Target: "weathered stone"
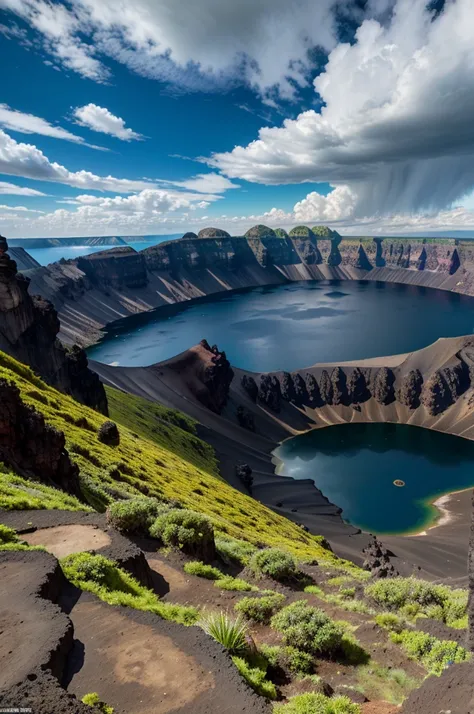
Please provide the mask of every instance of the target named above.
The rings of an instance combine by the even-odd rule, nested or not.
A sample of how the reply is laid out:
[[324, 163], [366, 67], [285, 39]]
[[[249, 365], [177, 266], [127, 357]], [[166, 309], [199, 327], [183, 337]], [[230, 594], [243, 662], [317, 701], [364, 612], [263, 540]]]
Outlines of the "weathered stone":
[[418, 270], [425, 270], [426, 263], [427, 259], [427, 255], [425, 246], [424, 245], [417, 261], [416, 266]]
[[201, 230], [198, 234], [198, 238], [217, 238], [230, 237], [230, 234], [226, 231], [222, 229], [212, 227], [208, 227]]
[[308, 403], [309, 399], [306, 385], [305, 381], [299, 373], [295, 373], [297, 374], [292, 375], [294, 390], [294, 399], [296, 403], [300, 406]]
[[252, 493], [253, 481], [252, 470], [250, 466], [246, 464], [241, 464], [236, 466], [236, 474], [250, 494]]
[[447, 367], [437, 371], [432, 375], [425, 385], [422, 393], [421, 402], [432, 416], [442, 413], [458, 399], [460, 395], [464, 393], [470, 384], [469, 371], [468, 366], [463, 363], [452, 367]]
[[402, 405], [407, 406], [411, 409], [417, 409], [420, 405], [420, 400], [423, 384], [423, 377], [419, 369], [415, 369], [410, 371], [401, 381], [400, 387], [397, 389], [396, 393], [397, 399]]
[[339, 244], [341, 241], [341, 238], [331, 238], [331, 250], [327, 260], [327, 264], [334, 267], [340, 265], [342, 261], [342, 257], [339, 248]]
[[364, 270], [368, 271], [372, 270], [372, 266], [366, 253], [362, 245], [360, 243], [358, 250], [357, 258], [354, 267]]
[[277, 378], [271, 375], [262, 375], [260, 381], [260, 386], [258, 396], [259, 400], [275, 412], [279, 412], [281, 407], [281, 393], [280, 384]]
[[60, 325], [57, 313], [52, 304], [40, 297], [30, 295], [28, 291], [29, 279], [17, 273], [16, 264], [8, 257], [6, 239], [0, 236], [0, 349], [20, 361], [27, 364], [50, 385], [72, 396], [79, 401], [107, 415], [107, 401], [105, 391], [97, 375], [88, 369], [87, 358], [84, 351], [78, 347], [68, 350], [57, 340]]
[[376, 246], [375, 267], [386, 267], [386, 262], [383, 256], [382, 242], [383, 238], [374, 238], [374, 242]]
[[451, 256], [449, 266], [449, 274], [452, 275], [457, 272], [461, 264], [458, 251], [455, 247]]
[[339, 367], [335, 367], [331, 374], [332, 396], [332, 405], [343, 405], [348, 403], [347, 380], [345, 372]]
[[208, 364], [200, 375], [200, 379], [206, 391], [206, 395], [201, 394], [201, 401], [214, 411], [220, 413], [227, 402], [229, 394], [229, 390], [234, 374], [234, 373], [224, 351], [220, 351], [216, 345], [210, 347], [206, 340], [202, 340], [200, 344], [206, 351], [211, 353], [210, 364]]
[[359, 368], [355, 368], [351, 373], [347, 384], [347, 388], [349, 403], [356, 404], [362, 403], [368, 400], [371, 397], [365, 376]]
[[264, 225], [260, 224], [261, 225], [256, 225], [251, 228], [245, 233], [245, 237], [248, 238], [276, 237], [274, 230]]
[[382, 405], [389, 405], [395, 401], [395, 391], [394, 386], [395, 380], [395, 376], [392, 369], [385, 367], [383, 367], [378, 370], [374, 380], [372, 393], [375, 400]]
[[26, 477], [35, 478], [44, 483], [58, 487], [77, 496], [81, 496], [79, 484], [79, 470], [76, 464], [72, 463], [65, 447], [65, 438], [62, 432], [45, 423], [43, 415], [24, 403], [21, 398], [20, 392], [16, 385], [4, 379], [0, 379], [0, 461], [13, 468], [15, 472]]
[[99, 441], [107, 445], [112, 446], [118, 446], [120, 443], [120, 434], [117, 426], [114, 422], [110, 421], [105, 421], [100, 427], [98, 431], [97, 437]]
[[247, 393], [251, 400], [255, 402], [257, 398], [258, 394], [258, 387], [253, 377], [247, 375], [243, 375], [241, 379], [241, 384]]
[[296, 395], [295, 394], [293, 379], [290, 373], [284, 372], [281, 379], [281, 397], [287, 401], [294, 401]]
[[373, 535], [367, 547], [363, 549], [363, 551], [365, 558], [363, 565], [364, 569], [370, 571], [373, 577], [383, 578], [390, 577], [395, 577], [399, 575], [398, 571], [396, 570], [391, 562], [392, 553], [386, 549], [380, 541], [375, 537]]
[[243, 406], [239, 405], [237, 409], [236, 414], [239, 425], [248, 430], [254, 432], [255, 430], [255, 426], [254, 415], [247, 409]]
[[333, 388], [330, 376], [326, 370], [323, 370], [320, 380], [319, 389], [321, 398], [325, 404], [329, 404], [329, 405], [333, 403]]
[[323, 401], [321, 395], [319, 386], [317, 381], [313, 374], [307, 373], [305, 377], [305, 381], [307, 390], [309, 405], [314, 408], [323, 406]]

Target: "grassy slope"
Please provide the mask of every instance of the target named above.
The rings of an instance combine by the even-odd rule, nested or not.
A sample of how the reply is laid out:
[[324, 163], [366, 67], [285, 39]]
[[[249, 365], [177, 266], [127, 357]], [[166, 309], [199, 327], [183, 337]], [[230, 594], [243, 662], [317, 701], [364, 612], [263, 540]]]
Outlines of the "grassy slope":
[[[257, 501], [237, 491], [224, 482], [217, 474], [215, 457], [209, 447], [187, 431], [169, 423], [170, 411], [140, 399], [109, 390], [112, 416], [120, 425], [121, 441], [119, 447], [108, 447], [97, 440], [97, 430], [104, 421], [103, 416], [46, 385], [28, 368], [0, 352], [0, 376], [16, 383], [24, 400], [43, 413], [48, 422], [64, 432], [68, 449], [75, 462], [79, 465], [82, 477], [93, 483], [133, 494], [144, 493], [148, 495], [178, 500], [182, 505], [211, 516], [217, 528], [235, 537], [264, 545], [283, 547], [301, 559], [318, 559], [343, 565], [334, 555], [322, 547], [321, 540], [307, 533], [290, 521], [274, 513]], [[193, 428], [192, 420], [186, 420], [186, 428]]]

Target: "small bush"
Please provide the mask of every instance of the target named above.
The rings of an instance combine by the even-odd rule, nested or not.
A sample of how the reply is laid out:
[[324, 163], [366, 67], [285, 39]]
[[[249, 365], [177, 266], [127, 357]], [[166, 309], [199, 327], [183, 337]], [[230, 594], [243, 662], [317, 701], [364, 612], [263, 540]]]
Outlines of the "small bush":
[[376, 624], [380, 627], [389, 631], [397, 632], [401, 632], [404, 627], [404, 622], [402, 618], [393, 613], [383, 613], [376, 615], [375, 620]]
[[156, 594], [144, 587], [139, 582], [123, 569], [118, 567], [115, 562], [99, 555], [83, 552], [67, 556], [59, 562], [67, 579], [79, 588], [93, 593], [102, 600], [114, 606], [124, 606], [144, 611], [152, 612], [165, 619], [175, 621], [185, 625], [193, 625], [199, 617], [196, 608], [160, 602]]
[[217, 587], [224, 590], [231, 591], [249, 592], [258, 590], [258, 588], [252, 585], [246, 581], [240, 578], [235, 578], [229, 575], [225, 575], [215, 582], [215, 587]]
[[113, 714], [114, 708], [108, 705], [104, 702], [100, 700], [98, 693], [88, 693], [82, 698], [82, 702], [87, 705], [96, 708], [102, 714]]
[[211, 580], [218, 580], [223, 577], [223, 573], [219, 569], [214, 567], [210, 565], [205, 564], [201, 561], [192, 561], [185, 564], [184, 571], [188, 574], [193, 575]]
[[219, 613], [209, 614], [198, 623], [206, 633], [222, 645], [232, 654], [240, 654], [245, 653], [248, 649], [246, 638], [247, 628], [244, 622], [239, 618], [232, 620], [226, 613], [220, 612]]
[[361, 709], [359, 705], [354, 703], [347, 697], [341, 696], [330, 698], [320, 693], [307, 693], [292, 697], [287, 703], [275, 705], [274, 710], [275, 714], [361, 714]]
[[355, 587], [343, 588], [342, 586], [339, 590], [340, 596], [344, 598], [353, 598], [355, 595], [356, 591]]
[[216, 550], [224, 561], [230, 561], [245, 566], [249, 563], [250, 559], [257, 549], [254, 545], [245, 541], [236, 539], [220, 533], [215, 535], [215, 542]]
[[280, 666], [286, 668], [291, 672], [295, 674], [310, 674], [314, 669], [314, 657], [308, 653], [291, 646], [282, 647], [280, 654], [279, 661]]
[[283, 605], [285, 601], [285, 596], [278, 593], [274, 593], [260, 597], [243, 597], [235, 606], [235, 610], [250, 620], [264, 624], [268, 624], [273, 616]]
[[444, 585], [435, 584], [411, 577], [407, 578], [398, 577], [379, 581], [367, 586], [365, 590], [366, 595], [374, 599], [377, 603], [390, 609], [400, 611], [407, 617], [415, 618], [420, 615], [434, 617], [448, 624], [465, 616], [467, 604], [467, 592], [463, 590], [454, 590]]
[[178, 547], [190, 554], [201, 556], [201, 559], [206, 561], [214, 559], [215, 553], [214, 535], [212, 523], [208, 518], [199, 513], [190, 510], [180, 509], [173, 509], [157, 517], [150, 529], [150, 535], [161, 540], [165, 545]]
[[338, 625], [320, 609], [308, 605], [306, 601], [300, 600], [287, 606], [274, 616], [271, 621], [271, 627], [282, 633], [285, 644], [296, 648], [314, 655], [327, 656], [333, 656], [340, 650], [345, 629]]
[[466, 661], [469, 657], [469, 653], [457, 643], [453, 641], [441, 640], [420, 631], [403, 630], [401, 633], [392, 633], [391, 636], [392, 641], [402, 646], [410, 658], [420, 662], [431, 673], [439, 676], [445, 668], [451, 664]]
[[237, 656], [233, 656], [232, 659], [242, 677], [244, 678], [252, 689], [260, 695], [272, 700], [277, 699], [277, 691], [275, 685], [270, 681], [266, 679], [266, 669], [265, 665], [261, 666], [253, 666], [254, 663], [242, 657]]
[[156, 499], [143, 497], [139, 497], [126, 500], [112, 502], [107, 508], [106, 514], [107, 524], [119, 531], [125, 533], [147, 535], [151, 526], [161, 512], [166, 510], [166, 505]]
[[298, 573], [297, 565], [295, 559], [288, 553], [277, 548], [269, 548], [255, 552], [250, 560], [249, 567], [256, 575], [266, 575], [278, 581], [286, 581], [297, 577]]

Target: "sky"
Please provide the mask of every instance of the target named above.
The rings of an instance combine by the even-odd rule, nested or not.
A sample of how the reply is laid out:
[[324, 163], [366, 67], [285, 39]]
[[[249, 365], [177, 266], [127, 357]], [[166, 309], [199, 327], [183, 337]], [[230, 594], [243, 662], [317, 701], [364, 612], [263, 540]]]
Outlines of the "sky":
[[474, 0], [333, 0], [133, 0], [0, 0], [0, 233], [8, 237], [37, 237], [174, 234], [216, 225], [237, 236], [256, 223], [289, 228], [297, 224], [326, 224], [344, 234], [365, 235], [474, 232]]

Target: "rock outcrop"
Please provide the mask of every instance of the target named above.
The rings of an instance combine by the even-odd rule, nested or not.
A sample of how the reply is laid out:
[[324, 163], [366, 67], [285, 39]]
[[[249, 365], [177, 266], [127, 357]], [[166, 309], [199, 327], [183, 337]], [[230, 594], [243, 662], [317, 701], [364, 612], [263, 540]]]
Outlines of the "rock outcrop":
[[114, 422], [110, 421], [105, 421], [100, 427], [98, 431], [97, 437], [100, 442], [105, 444], [109, 446], [118, 446], [120, 443], [120, 434], [117, 426]]
[[390, 553], [377, 538], [373, 536], [367, 547], [362, 550], [365, 556], [363, 567], [370, 572], [372, 576], [378, 578], [394, 577], [400, 575], [391, 562], [390, 557]]
[[281, 407], [281, 389], [279, 380], [275, 376], [267, 375], [261, 375], [260, 385], [258, 393], [258, 400], [275, 412], [279, 412]]
[[87, 277], [93, 285], [97, 286], [106, 291], [109, 287], [119, 290], [124, 287], [129, 288], [141, 288], [147, 286], [148, 280], [145, 260], [143, 255], [137, 252], [130, 247], [120, 247], [86, 256], [77, 258], [77, 266]]
[[399, 388], [397, 391], [397, 399], [402, 405], [407, 406], [411, 409], [417, 409], [420, 405], [420, 400], [423, 384], [423, 377], [419, 369], [415, 369], [410, 371], [402, 380]]
[[203, 371], [200, 376], [205, 392], [201, 394], [201, 401], [206, 394], [205, 402], [207, 406], [219, 414], [227, 402], [230, 384], [232, 381], [234, 373], [224, 351], [221, 352], [216, 345], [210, 346], [206, 340], [202, 340], [200, 344], [209, 355], [209, 363], [205, 366]]
[[393, 403], [395, 400], [395, 391], [394, 387], [395, 381], [395, 376], [392, 369], [385, 367], [383, 367], [378, 370], [374, 380], [372, 392], [374, 398], [379, 404], [386, 405]]
[[19, 390], [14, 384], [0, 378], [0, 461], [13, 468], [16, 473], [31, 478], [37, 479], [44, 483], [58, 487], [77, 496], [81, 496], [79, 484], [79, 468], [71, 462], [69, 455], [65, 448], [65, 438], [63, 433], [45, 423], [44, 417], [22, 401]]
[[5, 238], [0, 237], [0, 350], [27, 364], [50, 385], [72, 396], [77, 400], [107, 415], [107, 401], [104, 389], [98, 377], [88, 369], [87, 358], [84, 351], [77, 347], [66, 349], [57, 338], [60, 329], [60, 325], [57, 312], [51, 303], [38, 296], [31, 296], [28, 291], [29, 279], [18, 273], [16, 264], [7, 253], [8, 246]]
[[258, 394], [258, 387], [256, 382], [254, 378], [247, 375], [244, 375], [241, 380], [242, 386], [247, 393], [251, 400], [255, 402], [257, 398]]

